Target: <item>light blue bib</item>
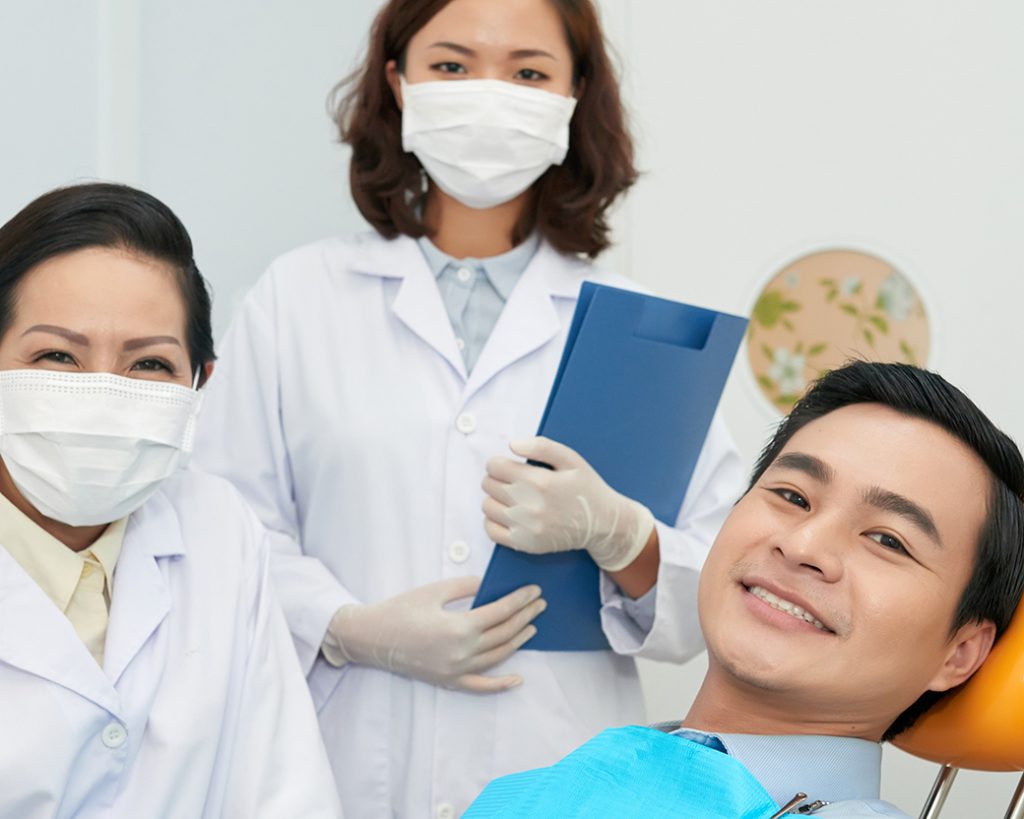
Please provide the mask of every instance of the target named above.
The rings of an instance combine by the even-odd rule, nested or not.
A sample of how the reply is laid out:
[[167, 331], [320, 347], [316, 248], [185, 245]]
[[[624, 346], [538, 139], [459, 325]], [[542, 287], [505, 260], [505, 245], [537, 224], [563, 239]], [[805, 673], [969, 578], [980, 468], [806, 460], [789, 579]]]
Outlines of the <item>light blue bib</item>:
[[649, 728], [629, 727], [604, 731], [553, 766], [503, 777], [491, 782], [464, 815], [462, 819], [507, 819], [525, 817], [532, 819], [584, 817], [640, 817], [644, 819], [769, 819], [781, 809], [741, 763], [724, 753], [683, 738]]

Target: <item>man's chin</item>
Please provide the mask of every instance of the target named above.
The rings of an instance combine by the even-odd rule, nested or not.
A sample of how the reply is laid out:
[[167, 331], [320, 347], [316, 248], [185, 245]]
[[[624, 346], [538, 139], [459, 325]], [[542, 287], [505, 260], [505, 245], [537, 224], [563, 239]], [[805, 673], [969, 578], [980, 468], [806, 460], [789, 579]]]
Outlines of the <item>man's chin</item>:
[[718, 674], [734, 682], [736, 686], [754, 691], [781, 695], [796, 694], [805, 689], [807, 680], [807, 671], [813, 661], [811, 657], [801, 659], [797, 652], [787, 652], [784, 646], [775, 646], [773, 651], [762, 642], [743, 645], [733, 645], [718, 651], [709, 643], [709, 669], [718, 666]]

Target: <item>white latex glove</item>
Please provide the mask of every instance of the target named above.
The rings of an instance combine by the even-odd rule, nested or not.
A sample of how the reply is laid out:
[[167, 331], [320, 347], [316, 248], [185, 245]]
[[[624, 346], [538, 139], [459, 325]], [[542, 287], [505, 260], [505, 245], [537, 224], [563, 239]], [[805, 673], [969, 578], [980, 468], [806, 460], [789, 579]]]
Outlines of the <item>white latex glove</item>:
[[647, 544], [654, 526], [654, 516], [645, 506], [611, 489], [582, 457], [570, 448], [543, 436], [510, 443], [511, 451], [524, 458], [550, 465], [552, 470], [503, 457], [492, 458], [487, 463], [482, 486], [487, 496], [483, 503], [486, 533], [496, 542], [520, 551], [537, 554], [586, 549], [599, 567], [610, 572], [619, 571], [632, 563]]
[[475, 595], [480, 585], [479, 577], [461, 577], [434, 582], [375, 604], [341, 606], [332, 619], [323, 646], [325, 656], [336, 665], [349, 662], [376, 667], [438, 685], [480, 693], [504, 691], [523, 682], [519, 675], [495, 677], [478, 673], [503, 661], [537, 633], [531, 621], [547, 607], [538, 585], [525, 586], [491, 603], [473, 610], [451, 611], [444, 608], [447, 603]]

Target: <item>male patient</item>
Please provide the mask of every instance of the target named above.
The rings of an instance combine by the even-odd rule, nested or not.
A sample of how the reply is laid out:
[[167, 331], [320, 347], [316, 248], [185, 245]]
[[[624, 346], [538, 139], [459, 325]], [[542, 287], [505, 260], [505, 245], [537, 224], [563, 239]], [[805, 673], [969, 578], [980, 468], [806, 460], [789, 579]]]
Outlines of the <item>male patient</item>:
[[681, 725], [608, 730], [552, 767], [493, 781], [466, 814], [467, 819], [488, 817], [661, 816], [768, 819], [792, 802], [790, 813], [828, 817], [907, 816], [878, 798], [882, 741], [895, 736], [946, 692], [964, 682], [978, 668], [1011, 619], [1024, 584], [1024, 465], [1019, 450], [969, 399], [937, 375], [910, 366], [857, 362], [828, 374], [816, 384], [781, 425], [756, 466], [749, 490], [733, 509], [710, 552], [700, 581], [699, 609], [708, 650], [709, 672]]

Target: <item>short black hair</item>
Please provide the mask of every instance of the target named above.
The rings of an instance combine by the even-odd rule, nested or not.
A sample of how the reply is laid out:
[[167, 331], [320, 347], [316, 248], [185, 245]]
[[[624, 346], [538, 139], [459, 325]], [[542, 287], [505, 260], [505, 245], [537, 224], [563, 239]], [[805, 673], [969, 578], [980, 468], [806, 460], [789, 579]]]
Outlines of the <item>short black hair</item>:
[[53, 257], [91, 247], [120, 249], [167, 264], [175, 273], [186, 309], [186, 338], [192, 371], [204, 379], [203, 365], [215, 359], [211, 314], [211, 294], [207, 283], [195, 264], [191, 239], [183, 224], [168, 207], [152, 195], [125, 185], [106, 183], [87, 183], [58, 188], [35, 199], [0, 228], [0, 338], [7, 331], [13, 319], [19, 285], [23, 277], [35, 267]]
[[[973, 572], [961, 596], [951, 627], [951, 635], [964, 625], [988, 620], [995, 624], [997, 639], [1007, 628], [1024, 591], [1024, 460], [1018, 447], [967, 396], [936, 373], [906, 364], [856, 361], [825, 374], [807, 392], [781, 424], [755, 464], [750, 486], [755, 484], [798, 430], [828, 413], [853, 404], [877, 403], [900, 413], [934, 423], [967, 445], [987, 466], [991, 476], [988, 516], [979, 535]], [[888, 741], [905, 729], [947, 693], [928, 691], [900, 715], [882, 737]]]

